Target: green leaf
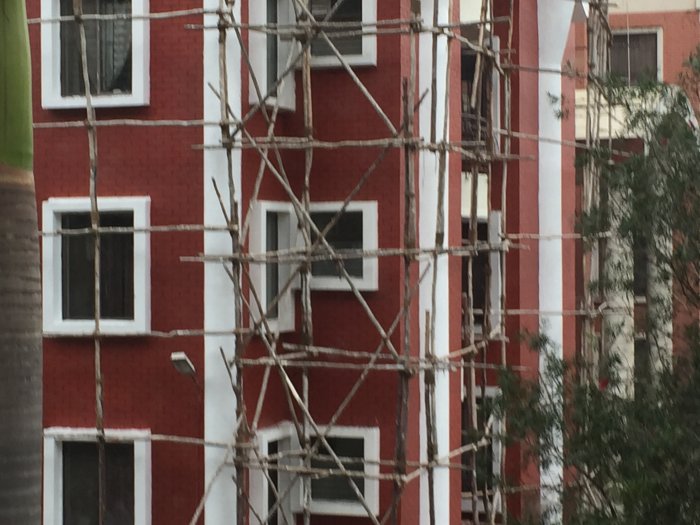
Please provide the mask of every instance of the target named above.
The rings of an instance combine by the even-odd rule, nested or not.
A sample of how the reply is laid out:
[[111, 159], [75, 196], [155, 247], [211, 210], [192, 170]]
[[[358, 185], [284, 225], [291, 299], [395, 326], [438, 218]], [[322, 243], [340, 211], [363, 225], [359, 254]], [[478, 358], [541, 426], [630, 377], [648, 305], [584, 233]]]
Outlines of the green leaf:
[[0, 164], [31, 170], [33, 163], [31, 81], [31, 67], [25, 1], [21, 0], [1, 0], [0, 5]]

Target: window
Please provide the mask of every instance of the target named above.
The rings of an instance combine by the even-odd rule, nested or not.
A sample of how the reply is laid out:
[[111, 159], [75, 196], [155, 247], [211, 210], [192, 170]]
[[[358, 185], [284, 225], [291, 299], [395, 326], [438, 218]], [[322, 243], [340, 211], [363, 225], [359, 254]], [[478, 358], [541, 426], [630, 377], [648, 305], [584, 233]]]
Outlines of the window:
[[[98, 523], [98, 447], [96, 442], [66, 442], [62, 444], [63, 466], [62, 471], [63, 481], [63, 523]], [[106, 523], [125, 524], [134, 523], [133, 506], [134, 490], [133, 486], [134, 478], [133, 444], [107, 443], [105, 447], [106, 507]]]
[[[350, 284], [339, 269], [339, 265], [343, 265], [356, 289], [363, 291], [373, 291], [378, 289], [378, 265], [376, 257], [346, 257], [350, 251], [359, 250], [371, 251], [377, 249], [377, 202], [355, 201], [349, 204], [324, 237], [339, 257], [338, 261], [322, 259], [329, 252], [321, 245], [317, 246], [315, 253], [319, 259], [312, 262], [311, 275], [311, 288], [321, 290], [351, 290]], [[295, 321], [293, 289], [298, 289], [299, 278], [292, 278], [292, 285], [280, 295], [286, 283], [294, 273], [295, 265], [291, 262], [258, 261], [250, 265], [251, 296], [250, 300], [252, 321], [259, 321], [265, 312], [270, 330], [282, 332], [293, 330]], [[249, 250], [257, 255], [303, 247], [296, 216], [290, 202], [259, 201], [252, 208], [251, 232], [249, 238]], [[320, 231], [330, 224], [342, 206], [340, 202], [311, 203], [310, 217]], [[260, 301], [259, 307], [255, 295]], [[314, 242], [317, 236], [312, 235]]]
[[612, 35], [611, 62], [611, 73], [631, 85], [636, 85], [642, 80], [647, 79], [656, 80], [661, 78], [660, 56], [660, 32], [653, 31], [651, 32], [643, 32], [617, 33]]
[[[253, 81], [253, 75], [263, 98], [270, 93], [265, 103], [270, 106], [278, 104], [281, 109], [294, 110], [295, 106], [295, 61], [300, 53], [300, 48], [289, 34], [280, 34], [251, 30], [249, 34], [249, 52], [251, 63], [251, 73], [249, 85], [249, 104], [259, 104], [260, 100]], [[296, 21], [294, 13], [293, 0], [263, 0], [250, 4], [250, 22], [252, 26], [272, 25], [277, 24], [281, 26], [288, 25]], [[287, 73], [278, 85], [277, 84], [285, 70]]]
[[[342, 214], [326, 234], [325, 239], [334, 250], [339, 253], [362, 250], [363, 244], [363, 236], [362, 225], [363, 215], [361, 211], [354, 211]], [[312, 275], [319, 277], [340, 277], [342, 273], [338, 270], [336, 262], [328, 260], [321, 260], [312, 262]], [[336, 211], [311, 212], [311, 218], [319, 231], [324, 231], [336, 216]], [[343, 259], [342, 264], [349, 275], [353, 277], [363, 277], [362, 257]], [[312, 233], [312, 241], [316, 241], [318, 236]]]
[[[312, 500], [317, 501], [340, 501], [359, 502], [358, 496], [345, 476], [339, 475], [333, 475], [311, 480], [311, 486]], [[345, 469], [350, 472], [363, 472], [364, 448], [364, 439], [360, 437], [327, 437], [326, 440], [330, 448], [337, 457], [342, 458], [342, 462]], [[319, 457], [311, 459], [311, 467], [323, 470], [337, 470], [338, 466], [332, 457], [329, 448], [317, 442], [317, 452]], [[360, 492], [364, 494], [364, 476], [351, 476]]]
[[[487, 276], [489, 253], [485, 251], [480, 251], [477, 255], [472, 258], [472, 273], [471, 277], [472, 293], [473, 297], [472, 302], [474, 323], [480, 333], [483, 326], [486, 303]], [[488, 223], [485, 221], [477, 221], [477, 242], [488, 242]], [[469, 257], [462, 257], [462, 280], [464, 288], [464, 293], [468, 293], [469, 279], [469, 275], [468, 271], [469, 261]], [[471, 236], [471, 221], [468, 219], [462, 219], [462, 237], [464, 245], [469, 245]]]
[[[334, 7], [340, 0], [311, 0], [310, 5], [313, 16], [319, 22], [345, 23], [343, 27], [324, 30], [333, 44], [347, 61], [350, 65], [376, 65], [376, 35], [363, 34], [363, 25], [370, 25], [376, 23], [376, 0], [344, 0], [334, 12]], [[319, 36], [312, 41], [311, 48], [313, 59], [313, 64], [317, 66], [337, 66], [341, 63], [323, 36]], [[364, 30], [372, 32], [372, 28], [365, 27]]]
[[649, 250], [647, 242], [643, 237], [635, 237], [632, 244], [633, 260], [633, 291], [635, 298], [635, 302], [646, 302], [649, 285], [649, 270], [648, 266], [649, 262]]
[[[376, 202], [362, 201], [354, 201], [349, 203], [338, 219], [324, 237], [336, 254], [347, 256], [350, 252], [362, 250], [367, 251], [376, 250], [378, 245], [377, 232], [378, 219]], [[339, 265], [343, 266], [355, 285], [360, 290], [378, 290], [378, 266], [376, 257], [346, 257], [336, 260], [320, 260], [312, 262], [312, 275], [311, 286], [316, 289], [347, 290], [351, 288], [339, 269]], [[331, 223], [343, 205], [339, 202], [311, 203], [311, 219], [321, 232]], [[317, 253], [324, 254], [324, 248], [320, 244], [317, 248]]]
[[[270, 330], [282, 332], [293, 330], [295, 318], [294, 309], [294, 301], [291, 285], [281, 296], [280, 293], [292, 274], [293, 265], [289, 263], [282, 263], [270, 261], [250, 265], [250, 274], [252, 288], [250, 302], [253, 321], [259, 321], [265, 313]], [[290, 249], [296, 236], [296, 221], [289, 203], [265, 201], [260, 201], [253, 206], [249, 247], [252, 253], [263, 254]], [[259, 306], [253, 293], [254, 292], [260, 302]]]
[[[131, 92], [132, 69], [131, 50], [131, 24], [129, 19], [88, 20], [84, 22], [86, 35], [88, 70], [91, 89], [93, 95]], [[73, 20], [60, 22], [61, 63], [60, 76], [62, 96], [85, 95], [85, 88], [83, 80], [80, 44], [80, 35], [77, 24]], [[83, 9], [85, 14], [111, 15], [129, 15], [131, 10], [131, 2], [127, 0], [83, 0]], [[61, 17], [73, 16], [73, 0], [60, 0]]]
[[[462, 446], [477, 442], [486, 436], [485, 428], [488, 426], [491, 439], [487, 446], [479, 447], [472, 464], [473, 455], [469, 452], [462, 454], [462, 512], [473, 512], [473, 503], [471, 495], [475, 490], [480, 492], [487, 491], [489, 506], [495, 505], [497, 510], [501, 509], [497, 481], [501, 475], [500, 469], [501, 465], [502, 446], [499, 436], [501, 432], [501, 420], [493, 414], [493, 402], [499, 392], [497, 387], [487, 387], [483, 388], [476, 386], [477, 426], [476, 433], [471, 427], [470, 404], [468, 398], [462, 400]], [[483, 497], [479, 497], [478, 512], [484, 512], [485, 508]], [[474, 488], [473, 483], [473, 470], [476, 469], [478, 487]]]
[[[85, 15], [102, 15], [108, 18], [84, 20], [87, 49], [88, 73], [94, 106], [135, 106], [148, 104], [148, 62], [149, 54], [148, 21], [138, 17], [148, 13], [148, 0], [83, 0], [83, 11]], [[85, 88], [83, 80], [79, 29], [74, 20], [65, 20], [55, 23], [42, 24], [42, 103], [45, 108], [80, 107], [85, 105]], [[73, 0], [42, 0], [42, 17], [48, 18], [73, 16]]]
[[[501, 315], [501, 256], [499, 250], [481, 251], [472, 260], [472, 273], [471, 277], [472, 295], [472, 306], [474, 310], [474, 329], [476, 335], [483, 335], [485, 315], [488, 312], [491, 334], [485, 334], [491, 337], [500, 333]], [[477, 243], [483, 243], [487, 242], [491, 245], [498, 245], [501, 241], [501, 211], [488, 211], [488, 176], [484, 174], [478, 174], [477, 183], [477, 208], [476, 213]], [[464, 173], [462, 179], [462, 245], [470, 245], [471, 231], [471, 208], [472, 176], [468, 173]], [[462, 275], [463, 297], [467, 297], [469, 286], [468, 257], [462, 257]], [[488, 311], [486, 302], [488, 296]]]
[[636, 336], [634, 340], [634, 380], [635, 392], [640, 395], [647, 391], [652, 383], [653, 372], [652, 363], [651, 347], [649, 339], [645, 336], [640, 337]]
[[[106, 233], [101, 235], [100, 280], [100, 308], [101, 316], [106, 319], [133, 319], [133, 233]], [[65, 235], [61, 237], [61, 270], [62, 319], [92, 319], [94, 315], [94, 237], [88, 233], [73, 235]], [[133, 211], [128, 211], [100, 213], [100, 227], [133, 228]], [[90, 212], [75, 212], [61, 214], [61, 230], [78, 230], [91, 228]]]
[[[370, 510], [376, 515], [379, 511], [379, 485], [376, 477], [379, 473], [379, 428], [333, 426], [325, 439], [348, 472], [364, 472], [364, 477], [352, 476], [353, 480], [362, 494]], [[340, 473], [312, 479], [311, 488], [311, 512], [317, 514], [366, 516], [367, 512], [350, 485], [348, 478]], [[312, 468], [339, 470], [338, 465], [325, 447], [319, 446], [311, 460]], [[299, 493], [297, 512], [301, 511], [303, 502]], [[326, 427], [319, 427], [320, 432], [326, 432]]]
[[[50, 428], [45, 431], [44, 444], [44, 525], [68, 525], [76, 523], [97, 523], [98, 507], [98, 450], [96, 430], [90, 429]], [[106, 501], [106, 524], [132, 525], [149, 525], [151, 516], [151, 468], [149, 432], [140, 430], [107, 430], [106, 435], [105, 453]]]
[[[292, 473], [278, 468], [282, 466], [292, 466], [297, 460], [289, 453], [297, 449], [293, 436], [295, 431], [291, 423], [283, 423], [278, 426], [259, 431], [259, 440], [258, 451], [260, 455], [261, 464], [259, 469], [252, 468], [250, 472], [250, 498], [251, 508], [250, 523], [258, 523], [255, 513], [261, 518], [263, 522], [272, 525], [282, 525], [295, 522], [292, 518], [292, 500], [298, 488], [299, 482], [297, 477]], [[294, 487], [290, 488], [290, 483], [294, 483]]]
[[[88, 335], [95, 330], [94, 315], [94, 235], [85, 231], [91, 227], [89, 198], [57, 198], [43, 203], [43, 257], [44, 331], [48, 334]], [[147, 232], [117, 231], [100, 233], [100, 331], [107, 334], [126, 334], [147, 333], [150, 329], [150, 261], [149, 236]], [[101, 228], [143, 229], [148, 228], [150, 200], [146, 197], [98, 198]]]
[[[479, 95], [476, 100], [480, 102], [477, 107], [471, 108], [471, 98], [475, 80], [477, 56], [473, 50], [464, 47], [461, 54], [462, 141], [469, 142], [483, 142], [495, 151], [498, 150], [500, 137], [498, 133], [500, 126], [500, 79], [497, 69], [489, 60], [482, 69], [483, 73], [480, 77]], [[490, 37], [489, 42], [489, 48], [494, 51], [497, 58], [500, 48], [500, 41], [498, 37]]]
[[[301, 481], [299, 477], [274, 468], [279, 463], [300, 466], [299, 443], [293, 426], [289, 423], [282, 424], [259, 432], [259, 449], [262, 457], [267, 457], [259, 471], [253, 470], [251, 474], [251, 503], [253, 508], [261, 517], [270, 516], [273, 524], [284, 523], [281, 513], [300, 513], [303, 508]], [[369, 508], [375, 516], [379, 510], [379, 483], [376, 477], [379, 473], [379, 429], [375, 428], [334, 426], [325, 439], [348, 472], [364, 472], [364, 475], [351, 476]], [[366, 516], [367, 512], [345, 475], [333, 472], [329, 475], [320, 475], [311, 479], [311, 512], [315, 514], [357, 516]], [[319, 445], [311, 461], [311, 467], [320, 471], [338, 471], [339, 467], [326, 447]], [[279, 494], [290, 493], [290, 499], [285, 498], [278, 506], [274, 491]], [[325, 432], [326, 428], [320, 427], [320, 432]], [[295, 484], [290, 489], [289, 483]]]

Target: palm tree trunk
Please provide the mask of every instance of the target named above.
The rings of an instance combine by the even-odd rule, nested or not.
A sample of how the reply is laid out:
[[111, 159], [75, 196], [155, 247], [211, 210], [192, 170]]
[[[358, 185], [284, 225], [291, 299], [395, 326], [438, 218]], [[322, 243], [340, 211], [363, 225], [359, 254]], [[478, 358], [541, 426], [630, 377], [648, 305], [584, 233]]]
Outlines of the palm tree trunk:
[[33, 154], [29, 47], [25, 5], [25, 0], [1, 0], [0, 5], [0, 525], [39, 525], [41, 521], [42, 369], [41, 342], [41, 299], [36, 208], [32, 168]]

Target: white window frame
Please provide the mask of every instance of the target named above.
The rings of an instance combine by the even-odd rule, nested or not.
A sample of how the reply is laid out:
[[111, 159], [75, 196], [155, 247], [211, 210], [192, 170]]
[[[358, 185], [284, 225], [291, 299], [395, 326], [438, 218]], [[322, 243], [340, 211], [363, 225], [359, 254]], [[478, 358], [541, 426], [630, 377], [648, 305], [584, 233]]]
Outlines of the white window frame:
[[[97, 430], [88, 428], [50, 427], [44, 430], [43, 460], [44, 464], [43, 489], [43, 525], [63, 525], [63, 467], [62, 446], [63, 442], [97, 442]], [[151, 471], [152, 473], [150, 430], [138, 429], [106, 429], [105, 434], [107, 442], [132, 443], [134, 450], [134, 525], [151, 525], [151, 494], [152, 488]]]
[[[250, 483], [250, 523], [258, 523], [257, 515], [263, 520], [268, 514], [268, 504], [270, 496], [269, 485], [264, 472], [265, 466], [259, 465], [250, 469], [249, 479]], [[288, 441], [288, 451], [300, 449], [294, 427], [291, 422], [283, 422], [275, 426], [260, 430], [257, 434], [257, 446], [260, 459], [264, 461], [269, 452], [269, 443], [276, 441]], [[292, 502], [299, 490], [300, 478], [296, 478], [295, 485], [289, 491], [283, 502], [279, 507], [277, 523], [273, 523], [269, 525], [283, 525], [285, 522], [282, 514], [288, 518], [289, 523], [294, 523], [292, 506]], [[293, 472], [286, 472], [278, 470], [278, 489], [280, 493], [285, 491], [293, 478], [297, 475]], [[298, 458], [285, 458], [285, 464], [292, 465], [298, 463]], [[252, 456], [253, 460], [256, 464], [259, 458]], [[282, 452], [281, 447], [277, 452]]]
[[[369, 29], [372, 34], [364, 33], [362, 36], [362, 54], [355, 54], [343, 55], [344, 60], [351, 66], [377, 66], [377, 40], [376, 31]], [[377, 20], [377, 0], [362, 0], [362, 24], [376, 24]], [[315, 67], [319, 68], [344, 67], [336, 55], [325, 56], [316, 56], [312, 55], [311, 65]], [[362, 26], [366, 29], [368, 27]]]
[[[492, 438], [492, 473], [497, 478], [501, 476], [501, 472], [500, 468], [503, 453], [504, 453], [502, 440]], [[484, 386], [483, 391], [484, 397], [488, 399], [495, 399], [500, 393], [500, 388], [493, 386]], [[491, 432], [492, 436], [498, 436], [502, 434], [502, 419], [494, 416]], [[495, 506], [495, 508], [498, 513], [502, 512], [502, 501], [503, 495], [498, 491], [493, 497], [491, 504]], [[472, 498], [465, 498], [461, 497], [461, 508], [462, 512], [473, 512]], [[479, 514], [485, 512], [484, 499], [479, 496], [477, 505]], [[482, 387], [476, 386], [476, 398], [482, 399]]]
[[[379, 514], [379, 487], [380, 431], [378, 427], [340, 426], [332, 426], [329, 431], [326, 425], [319, 425], [318, 430], [328, 438], [338, 437], [364, 439], [364, 498], [369, 509], [375, 516]], [[361, 502], [316, 500], [311, 498], [310, 509], [311, 514], [343, 516], [367, 516], [367, 511]], [[258, 446], [261, 456], [267, 455], [267, 447], [269, 442], [288, 438], [292, 451], [300, 450], [298, 438], [293, 425], [288, 422], [283, 422], [275, 426], [258, 431]], [[262, 468], [251, 470], [251, 504], [261, 517], [267, 516], [268, 488]], [[291, 506], [285, 510], [300, 514], [303, 510], [303, 498], [302, 485], [298, 477], [289, 493]], [[301, 460], [297, 457], [290, 462], [297, 467], [301, 467]], [[286, 481], [294, 479], [294, 472]], [[280, 490], [286, 490], [281, 485]]]
[[[56, 233], [61, 229], [61, 215], [65, 213], [90, 212], [90, 199], [86, 197], [77, 198], [50, 198], [42, 204], [42, 226], [43, 230], [42, 247], [43, 323], [44, 334], [48, 336], [56, 335], [85, 336], [92, 335], [95, 330], [95, 320], [63, 319], [62, 306], [61, 235]], [[100, 332], [107, 335], [137, 335], [149, 333], [151, 316], [150, 235], [147, 230], [150, 226], [150, 197], [98, 197], [97, 204], [100, 212], [121, 211], [133, 211], [133, 228], [141, 230], [133, 233], [134, 318], [126, 320], [120, 319], [100, 319]]]
[[[267, 213], [271, 212], [277, 215], [278, 225], [278, 244], [282, 250], [294, 247], [296, 243], [297, 227], [297, 222], [290, 203], [273, 201], [258, 201], [252, 206], [251, 227], [249, 237], [249, 249], [252, 254], [266, 254]], [[268, 325], [273, 333], [293, 331], [295, 327], [295, 306], [293, 294], [294, 282], [279, 299], [277, 305], [278, 315], [276, 319], [267, 318]], [[262, 308], [266, 310], [267, 285], [266, 270], [266, 263], [252, 263], [249, 270], [251, 284], [260, 300]], [[294, 266], [292, 263], [283, 263], [278, 265], [278, 286], [280, 290], [292, 274]], [[259, 321], [265, 312], [261, 312], [251, 290], [250, 295], [250, 304], [251, 316], [253, 323]]]
[[[85, 107], [87, 98], [83, 95], [62, 96], [60, 75], [61, 61], [60, 28], [60, 0], [41, 0], [41, 18], [52, 20], [41, 24], [41, 64], [42, 108], [47, 109], [78, 108]], [[149, 20], [145, 17], [149, 12], [149, 0], [132, 0], [132, 87], [130, 94], [112, 94], [92, 95], [91, 100], [94, 107], [127, 107], [148, 105], [150, 100], [149, 64], [150, 56]]]
[[663, 28], [659, 27], [646, 27], [642, 28], [615, 29], [611, 32], [613, 36], [627, 35], [652, 34], [656, 34], [657, 54], [657, 76], [656, 80], [660, 82], [663, 81]]
[[[488, 181], [488, 173], [477, 173], [477, 214], [476, 219], [478, 223], [488, 223], [488, 243], [493, 246], [502, 243], [502, 211], [489, 210]], [[492, 333], [486, 334], [491, 338], [501, 334], [501, 306], [502, 284], [501, 251], [492, 249], [489, 253], [489, 263], [491, 274], [489, 281], [489, 319]], [[471, 172], [462, 172], [461, 211], [462, 219], [471, 220]], [[475, 324], [475, 332], [483, 335], [483, 326]]]
[[[489, 264], [491, 273], [489, 281], [489, 321], [491, 329], [490, 338], [501, 334], [501, 318], [502, 314], [501, 309], [502, 281], [501, 256], [501, 251], [492, 249], [489, 253]], [[502, 211], [490, 211], [488, 218], [488, 241], [491, 246], [501, 244], [502, 228]]]
[[[364, 491], [363, 495], [368, 508], [376, 517], [379, 513], [379, 484], [380, 434], [379, 427], [333, 426], [325, 437], [330, 438], [338, 437], [364, 439], [364, 445]], [[367, 516], [367, 511], [361, 502], [319, 500], [314, 498], [312, 494], [310, 505], [310, 513], [324, 515]], [[294, 500], [297, 505], [295, 510], [300, 513], [303, 509], [303, 493], [298, 491], [299, 498]], [[325, 434], [327, 430], [327, 426], [319, 426], [320, 433]]]
[[[294, 60], [300, 52], [300, 47], [291, 36], [278, 36], [278, 47], [277, 68], [278, 78], [285, 70], [290, 69], [278, 86], [277, 95], [269, 97], [265, 102], [266, 106], [271, 106], [279, 105], [280, 109], [294, 111], [296, 106], [296, 99], [295, 78], [296, 68], [292, 67]], [[258, 105], [260, 101], [252, 79], [254, 74], [263, 98], [267, 92], [268, 81], [267, 76], [267, 41], [268, 33], [251, 29], [249, 33], [249, 53], [252, 71], [249, 75], [249, 104]], [[252, 26], [263, 26], [267, 24], [267, 0], [259, 0], [249, 4], [249, 21]], [[278, 12], [278, 25], [291, 24], [297, 22], [293, 6], [293, 0], [277, 0]]]
[[[345, 212], [362, 212], [363, 244], [362, 251], [376, 251], [378, 247], [378, 206], [377, 201], [352, 201], [345, 207]], [[362, 257], [363, 272], [362, 277], [351, 277], [353, 285], [360, 291], [378, 291], [378, 259], [375, 255]], [[344, 276], [317, 276], [311, 275], [311, 288], [317, 290], [327, 290], [346, 291], [351, 290], [350, 284]], [[339, 201], [332, 202], [315, 202], [310, 204], [310, 212], [336, 212], [341, 209], [343, 202]], [[299, 246], [303, 247], [300, 236], [298, 236]]]
[[501, 134], [500, 92], [500, 76], [499, 72], [500, 66], [500, 38], [497, 36], [491, 36], [491, 48], [495, 56], [495, 66], [492, 71], [491, 92], [491, 111], [492, 131], [493, 135], [492, 140], [494, 154], [500, 152]]

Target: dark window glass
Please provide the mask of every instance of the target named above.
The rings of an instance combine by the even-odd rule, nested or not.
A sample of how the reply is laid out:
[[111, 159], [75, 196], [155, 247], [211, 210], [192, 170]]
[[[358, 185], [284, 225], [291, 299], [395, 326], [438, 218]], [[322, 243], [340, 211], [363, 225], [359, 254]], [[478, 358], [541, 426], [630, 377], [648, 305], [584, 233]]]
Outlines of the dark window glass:
[[[362, 0], [345, 0], [327, 22], [357, 22], [357, 25], [346, 26], [335, 31], [344, 33], [361, 31], [362, 13]], [[340, 36], [333, 36], [333, 30], [329, 29], [325, 32], [342, 55], [362, 55], [362, 34]], [[311, 10], [316, 20], [320, 22], [324, 20], [338, 0], [311, 0]], [[318, 37], [312, 41], [311, 49], [314, 56], [334, 56], [334, 53], [322, 37]]]
[[[351, 486], [348, 477], [341, 475], [334, 475], [311, 480], [311, 486], [312, 498], [316, 500], [329, 500], [358, 501], [357, 496]], [[326, 439], [333, 451], [341, 460], [346, 470], [351, 471], [364, 471], [363, 461], [364, 457], [364, 439], [358, 438], [327, 437]], [[311, 460], [311, 468], [339, 470], [338, 464], [330, 457], [319, 458], [315, 457]], [[354, 481], [361, 493], [364, 493], [364, 477], [353, 477]], [[316, 454], [323, 456], [329, 456], [330, 454], [325, 446], [320, 445]]]
[[[462, 454], [462, 492], [474, 492], [472, 481], [472, 472], [475, 467], [479, 486], [477, 490], [483, 491], [485, 486], [488, 490], [493, 490], [495, 483], [493, 466], [494, 456], [492, 441], [488, 446], [478, 448], [475, 460], [476, 464], [472, 465], [472, 454], [468, 452]], [[477, 409], [477, 427], [476, 434], [470, 427], [471, 418], [468, 399], [462, 400], [462, 446], [477, 442], [484, 437], [484, 425], [490, 415], [492, 407], [492, 400], [477, 397], [476, 401]]]
[[[361, 250], [363, 246], [363, 215], [361, 211], [347, 212], [346, 210], [326, 236], [327, 242], [335, 251]], [[317, 276], [340, 276], [336, 261], [324, 260], [312, 262], [312, 275]], [[351, 277], [363, 277], [363, 263], [362, 258], [350, 258], [340, 260]], [[321, 232], [335, 216], [337, 212], [311, 212], [311, 219]]]
[[462, 140], [466, 142], [482, 141], [487, 138], [488, 130], [488, 122], [490, 111], [491, 94], [490, 89], [490, 67], [485, 67], [480, 79], [481, 96], [477, 98], [479, 107], [471, 108], [471, 101], [472, 92], [475, 80], [476, 64], [476, 53], [471, 50], [463, 50], [461, 56], [462, 122]]
[[[277, 34], [271, 33], [266, 36], [267, 54], [267, 84], [266, 88], [268, 92], [273, 89], [278, 79], [278, 64], [279, 42]], [[267, 0], [267, 24], [278, 24], [278, 0]], [[271, 94], [276, 95], [276, 90]]]
[[640, 34], [615, 34], [612, 39], [611, 60], [611, 70], [612, 74], [619, 77], [633, 85], [637, 84], [644, 79], [656, 80], [658, 67], [657, 60], [657, 33], [642, 33]]
[[[482, 327], [484, 319], [484, 311], [486, 303], [487, 285], [487, 274], [489, 251], [480, 251], [476, 256], [472, 258], [472, 285], [474, 317], [474, 324]], [[463, 293], [467, 294], [469, 289], [468, 272], [468, 257], [462, 257], [462, 277]], [[477, 222], [477, 241], [488, 242], [488, 224], [485, 222]], [[462, 220], [462, 234], [463, 244], [469, 243], [471, 234], [471, 224], [469, 220]]]
[[651, 383], [652, 373], [651, 364], [650, 345], [648, 339], [635, 339], [634, 344], [634, 375], [636, 394], [641, 395], [648, 389]]
[[[98, 523], [98, 455], [97, 442], [64, 442], [62, 446], [63, 454], [63, 525], [93, 525]], [[133, 445], [108, 443], [105, 446], [106, 502], [106, 514], [105, 525], [128, 525], [134, 523], [134, 458]]]
[[[132, 93], [132, 19], [107, 19], [105, 20], [84, 20], [88, 70], [92, 95], [120, 93]], [[62, 96], [83, 95], [85, 91], [83, 79], [80, 46], [80, 34], [76, 23], [72, 20], [61, 22], [60, 29], [61, 63], [60, 68], [61, 92]], [[131, 0], [82, 0], [84, 14], [115, 15], [126, 15], [132, 12]], [[60, 11], [62, 16], [73, 16], [73, 0], [60, 0]]]
[[[278, 317], [278, 303], [273, 308], [269, 309], [269, 307], [279, 294], [279, 264], [269, 262], [265, 264], [266, 274], [266, 300], [265, 304], [269, 311], [268, 318], [275, 319]], [[278, 214], [274, 212], [267, 212], [266, 217], [266, 252], [277, 251], [279, 248]]]
[[648, 289], [648, 249], [645, 240], [641, 239], [635, 239], [633, 243], [633, 289], [635, 297], [646, 297]]
[[[102, 233], [101, 237], [100, 264], [100, 306], [102, 319], [134, 319], [133, 262], [133, 233]], [[94, 319], [94, 238], [91, 233], [72, 235], [64, 235], [61, 240], [62, 276], [62, 311], [63, 319]], [[100, 227], [133, 227], [133, 212], [100, 212]], [[89, 228], [91, 224], [89, 212], [65, 213], [61, 216], [61, 228], [65, 230]]]

